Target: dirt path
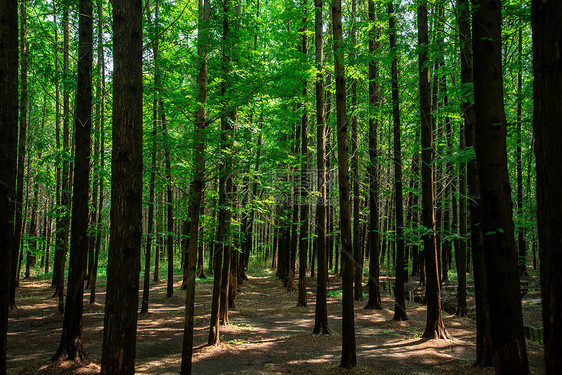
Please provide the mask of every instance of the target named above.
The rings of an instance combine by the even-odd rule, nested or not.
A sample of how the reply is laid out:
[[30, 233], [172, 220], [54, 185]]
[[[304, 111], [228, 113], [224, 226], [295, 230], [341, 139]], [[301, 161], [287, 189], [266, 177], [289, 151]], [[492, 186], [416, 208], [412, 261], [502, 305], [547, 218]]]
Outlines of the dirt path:
[[[193, 369], [194, 374], [329, 374], [350, 373], [338, 368], [341, 342], [341, 298], [328, 298], [329, 325], [333, 335], [317, 336], [311, 334], [314, 321], [314, 286], [308, 286], [308, 307], [296, 307], [297, 292], [287, 293], [275, 277], [270, 276], [252, 277], [242, 284], [235, 308], [230, 311], [230, 325], [221, 328], [221, 347], [206, 347], [211, 299], [212, 278], [197, 283], [197, 290]], [[493, 369], [480, 369], [472, 366], [475, 354], [475, 324], [471, 319], [445, 315], [445, 324], [453, 340], [420, 340], [425, 324], [425, 307], [408, 302], [407, 310], [410, 320], [403, 322], [393, 322], [393, 300], [388, 296], [383, 296], [383, 310], [363, 310], [364, 302], [355, 302], [358, 367], [351, 374], [493, 374]], [[61, 335], [62, 316], [56, 313], [56, 301], [50, 298], [51, 290], [45, 280], [22, 281], [22, 286], [18, 291], [18, 309], [11, 313], [8, 340], [8, 374], [99, 374], [103, 325], [104, 283], [98, 295], [99, 304], [91, 306], [85, 301], [83, 341], [88, 354], [88, 364], [79, 368], [69, 362], [54, 368], [49, 359], [56, 350]], [[165, 283], [156, 283], [151, 286], [150, 312], [139, 316], [137, 343], [137, 374], [177, 374], [180, 366], [184, 315], [185, 293], [177, 290], [181, 282], [178, 277], [174, 296], [168, 300], [165, 296]], [[541, 346], [528, 342], [529, 357], [532, 374], [544, 374]], [[339, 280], [331, 278], [330, 290], [340, 290]]]

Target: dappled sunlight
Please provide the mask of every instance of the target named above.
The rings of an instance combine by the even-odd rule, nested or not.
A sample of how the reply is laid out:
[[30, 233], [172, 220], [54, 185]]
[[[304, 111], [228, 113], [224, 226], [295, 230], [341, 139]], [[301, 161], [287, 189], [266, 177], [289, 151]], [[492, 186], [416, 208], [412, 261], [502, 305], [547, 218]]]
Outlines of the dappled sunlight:
[[[212, 375], [236, 372], [247, 374], [344, 374], [338, 367], [341, 348], [341, 297], [327, 297], [328, 323], [332, 335], [313, 335], [315, 308], [314, 284], [308, 287], [308, 307], [296, 307], [297, 292], [288, 293], [277, 278], [251, 276], [241, 284], [235, 308], [229, 309], [230, 325], [220, 326], [220, 346], [206, 346], [210, 317], [212, 283], [198, 283], [196, 287], [193, 368], [195, 374]], [[444, 322], [453, 340], [426, 340], [420, 338], [425, 326], [425, 306], [408, 302], [406, 306], [409, 321], [393, 321], [394, 299], [383, 293], [382, 298], [383, 310], [362, 309], [367, 301], [355, 301], [355, 317], [358, 366], [353, 372], [359, 374], [419, 374], [460, 372], [469, 374], [475, 351], [475, 325], [471, 319], [445, 315]], [[172, 298], [167, 298], [164, 282], [152, 284], [148, 312], [138, 315], [136, 374], [177, 374], [181, 361], [185, 313], [185, 292], [178, 291], [181, 281], [179, 275], [174, 283], [177, 287]], [[44, 298], [51, 290], [48, 282], [41, 282], [25, 295], [27, 299], [18, 302], [23, 307], [11, 316], [9, 337], [8, 362], [22, 374], [48, 374], [55, 373], [49, 359], [54, 353], [60, 338], [63, 315], [56, 312], [56, 299]], [[103, 335], [103, 320], [104, 306], [84, 304], [84, 317], [83, 341], [91, 362], [81, 367], [66, 366], [63, 370], [73, 374], [88, 374], [99, 373], [99, 360]], [[338, 291], [341, 286], [341, 279], [331, 277], [331, 288]], [[477, 374], [485, 374], [486, 370], [476, 370]], [[535, 350], [537, 358], [542, 355], [539, 350]]]

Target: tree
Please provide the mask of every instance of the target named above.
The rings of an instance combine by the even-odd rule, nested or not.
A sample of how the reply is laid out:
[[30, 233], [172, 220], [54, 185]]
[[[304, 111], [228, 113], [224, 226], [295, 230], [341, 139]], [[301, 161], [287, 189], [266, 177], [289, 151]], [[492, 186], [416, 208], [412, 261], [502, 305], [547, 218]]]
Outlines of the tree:
[[[141, 313], [148, 312], [150, 284], [150, 264], [153, 238], [154, 210], [155, 184], [156, 176], [157, 148], [156, 141], [158, 130], [158, 99], [157, 90], [155, 90], [152, 108], [152, 118], [153, 124], [151, 150], [151, 165], [149, 191], [149, 205], [147, 221], [147, 235], [145, 251], [145, 259], [142, 302], [141, 307]], [[159, 81], [159, 71], [157, 66], [158, 62], [159, 42], [158, 30], [157, 26], [159, 17], [159, 2], [155, 0], [154, 19], [153, 25], [154, 29], [153, 42], [154, 70], [154, 87], [158, 88], [160, 84]]]
[[434, 208], [433, 169], [432, 165], [434, 157], [433, 142], [433, 119], [431, 113], [431, 101], [429, 85], [430, 77], [427, 54], [429, 45], [428, 34], [427, 5], [426, 0], [421, 0], [418, 4], [417, 12], [419, 57], [418, 61], [419, 75], [420, 108], [421, 128], [422, 170], [422, 222], [426, 232], [423, 237], [425, 259], [427, 314], [426, 327], [422, 337], [432, 339], [447, 338], [448, 335], [443, 324], [441, 313], [441, 292], [439, 282], [437, 248], [435, 235], [436, 227]]
[[[475, 293], [477, 338], [476, 343], [476, 364], [480, 366], [492, 366], [488, 302], [486, 280], [486, 267], [484, 258], [482, 229], [480, 223], [480, 193], [478, 169], [476, 159], [472, 158], [467, 163], [466, 169], [468, 188], [470, 219], [470, 225]], [[468, 0], [457, 0], [460, 46], [461, 83], [469, 90], [469, 94], [473, 95], [472, 89], [474, 80], [473, 73], [473, 66], [471, 28], [470, 5]], [[462, 99], [463, 125], [461, 131], [467, 148], [474, 148], [475, 142], [475, 115], [474, 108], [469, 97]]]
[[99, 165], [98, 174], [99, 194], [97, 226], [96, 239], [93, 267], [90, 276], [90, 304], [95, 303], [98, 264], [99, 260], [99, 256], [102, 244], [102, 228], [104, 193], [104, 185], [105, 147], [105, 79], [105, 62], [103, 48], [103, 34], [102, 30], [103, 20], [103, 4], [102, 0], [97, 0], [98, 24], [97, 34], [98, 40], [97, 58], [98, 60], [99, 78], [96, 90], [97, 91], [98, 103], [96, 107], [96, 115], [98, 119], [99, 137], [100, 148], [99, 151]]
[[481, 223], [483, 234], [483, 247], [485, 258], [493, 359], [496, 374], [525, 374], [529, 373], [523, 327], [519, 284], [518, 259], [515, 245], [511, 195], [507, 169], [506, 138], [507, 127], [503, 101], [503, 87], [501, 49], [501, 2], [497, 0], [483, 0], [474, 2], [475, 8], [472, 24], [472, 33], [474, 53], [474, 91], [476, 150], [481, 200]]
[[404, 291], [405, 276], [407, 275], [404, 256], [405, 249], [404, 242], [404, 228], [403, 205], [402, 180], [401, 133], [398, 82], [398, 63], [396, 47], [396, 28], [394, 11], [392, 1], [388, 1], [387, 7], [389, 18], [390, 51], [391, 59], [391, 80], [393, 129], [394, 147], [394, 188], [396, 209], [396, 249], [395, 300], [395, 311], [393, 319], [399, 321], [408, 320], [406, 310]]
[[315, 40], [316, 62], [317, 73], [316, 76], [316, 119], [317, 141], [317, 165], [319, 197], [317, 202], [316, 215], [316, 221], [318, 237], [317, 242], [318, 261], [317, 284], [316, 296], [314, 334], [329, 334], [326, 297], [327, 299], [327, 281], [328, 269], [326, 248], [327, 218], [327, 193], [326, 184], [327, 180], [326, 165], [326, 143], [325, 120], [325, 107], [323, 47], [323, 5], [322, 0], [315, 0]]
[[[199, 231], [200, 209], [203, 196], [204, 184], [205, 161], [204, 157], [206, 116], [207, 84], [207, 67], [210, 8], [210, 0], [200, 0], [199, 4], [198, 47], [199, 66], [198, 83], [197, 113], [196, 117], [197, 127], [195, 135], [196, 141], [194, 160], [195, 171], [190, 190], [191, 203], [190, 207], [191, 213], [187, 267], [186, 304], [184, 335], [182, 354], [181, 374], [191, 374], [193, 339], [195, 284], [195, 272], [197, 257]], [[218, 278], [218, 273], [215, 273], [215, 278]]]
[[0, 210], [0, 242], [4, 245], [0, 246], [0, 374], [6, 374], [6, 352], [11, 283], [13, 282], [12, 272], [13, 256], [13, 249], [16, 245], [14, 235], [15, 228], [13, 220], [14, 216], [16, 192], [18, 113], [18, 31], [17, 0], [0, 0], [0, 95], [3, 99], [0, 103], [0, 151]]
[[377, 141], [378, 115], [377, 110], [380, 104], [380, 90], [378, 80], [377, 61], [374, 56], [375, 52], [379, 50], [380, 46], [378, 39], [378, 27], [376, 26], [375, 7], [374, 0], [369, 0], [368, 5], [368, 15], [370, 23], [374, 24], [369, 33], [369, 53], [371, 57], [368, 64], [369, 92], [368, 96], [371, 113], [369, 117], [369, 167], [368, 171], [369, 175], [369, 242], [370, 246], [369, 265], [368, 296], [368, 301], [365, 308], [372, 309], [382, 309], [379, 282], [380, 270], [379, 261], [380, 251], [379, 228], [379, 186], [377, 172]]
[[[354, 265], [354, 299], [358, 301], [363, 301], [363, 271], [362, 262], [363, 264], [360, 234], [360, 190], [359, 167], [358, 142], [357, 87], [357, 79], [354, 74], [350, 80], [351, 102], [350, 110], [351, 114], [351, 177], [353, 213], [352, 241]], [[350, 22], [351, 26], [350, 35], [350, 41], [352, 48], [350, 55], [350, 67], [354, 67], [357, 59], [356, 44], [356, 0], [352, 0], [351, 5], [351, 17]]]
[[[308, 116], [306, 104], [308, 93], [308, 82], [306, 78], [304, 79], [302, 95], [305, 102], [302, 107], [301, 134], [301, 171], [299, 193], [301, 216], [299, 235], [299, 286], [297, 306], [301, 306], [306, 307], [307, 303], [306, 275], [308, 244], [308, 217], [309, 209], [308, 202], [306, 202], [308, 190], [310, 189], [308, 179], [308, 165], [307, 161], [308, 151], [307, 143], [308, 133]], [[301, 5], [303, 14], [302, 21], [302, 39], [301, 52], [305, 59], [308, 53], [307, 14], [307, 1], [303, 0]]]
[[354, 318], [353, 284], [354, 278], [354, 267], [351, 238], [351, 218], [348, 161], [348, 130], [346, 106], [346, 95], [344, 69], [344, 51], [342, 37], [342, 23], [341, 0], [333, 0], [331, 7], [333, 26], [334, 56], [334, 64], [336, 84], [337, 137], [339, 194], [340, 212], [340, 223], [342, 255], [342, 351], [340, 367], [350, 369], [356, 366], [356, 352]]
[[71, 225], [72, 229], [67, 296], [64, 314], [62, 336], [55, 357], [59, 363], [67, 359], [80, 363], [84, 356], [82, 344], [83, 294], [89, 241], [88, 232], [89, 218], [89, 182], [91, 145], [92, 107], [92, 73], [93, 51], [93, 13], [91, 0], [79, 0], [79, 41], [77, 74], [75, 147], [74, 174], [72, 212]]
[[114, 61], [113, 96], [113, 141], [111, 195], [111, 220], [108, 262], [108, 272], [101, 368], [101, 374], [134, 374], [136, 342], [136, 333], [138, 310], [138, 298], [142, 225], [142, 98], [142, 2], [138, 0], [113, 2], [113, 39]]
[[559, 191], [562, 160], [560, 145], [562, 138], [560, 123], [562, 119], [562, 73], [562, 57], [553, 47], [562, 43], [562, 25], [559, 19], [562, 9], [562, 3], [553, 1], [547, 2], [533, 0], [532, 6], [533, 53], [534, 86], [534, 129], [536, 142], [535, 151], [537, 170], [537, 210], [542, 297], [546, 370], [546, 374], [557, 374], [562, 372], [562, 343], [560, 339], [562, 328], [562, 301], [560, 291], [562, 287], [561, 283], [562, 263], [560, 257], [560, 232], [561, 218], [557, 211], [561, 204]]

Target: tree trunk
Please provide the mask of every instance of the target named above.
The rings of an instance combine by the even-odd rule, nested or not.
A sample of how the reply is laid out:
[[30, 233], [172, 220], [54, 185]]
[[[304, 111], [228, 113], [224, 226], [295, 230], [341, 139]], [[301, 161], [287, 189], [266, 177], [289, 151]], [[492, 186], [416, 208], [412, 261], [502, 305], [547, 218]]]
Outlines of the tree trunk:
[[506, 142], [506, 121], [503, 103], [503, 92], [501, 50], [501, 2], [497, 0], [477, 0], [472, 22], [474, 55], [474, 71], [476, 151], [480, 181], [481, 205], [481, 223], [485, 258], [493, 357], [494, 366], [497, 374], [529, 374], [521, 308], [517, 252], [515, 247], [511, 195], [507, 167]]
[[15, 289], [19, 284], [19, 275], [18, 258], [21, 265], [20, 248], [24, 225], [23, 224], [24, 198], [23, 200], [24, 182], [25, 160], [27, 136], [27, 128], [28, 124], [27, 117], [27, 52], [26, 1], [22, 1], [20, 5], [20, 50], [21, 54], [20, 65], [20, 75], [21, 87], [20, 98], [19, 137], [17, 171], [17, 183], [15, 223], [16, 227], [15, 232], [14, 252], [12, 256], [14, 260], [13, 267], [10, 294], [10, 309], [15, 308]]
[[562, 262], [560, 256], [560, 239], [561, 217], [557, 212], [562, 203], [559, 190], [562, 160], [560, 149], [562, 137], [560, 125], [562, 118], [562, 73], [562, 57], [553, 47], [562, 43], [562, 26], [559, 19], [562, 9], [562, 3], [554, 1], [547, 2], [534, 0], [532, 4], [533, 56], [533, 67], [535, 75], [534, 86], [534, 126], [536, 141], [535, 151], [537, 170], [537, 208], [543, 316], [546, 374], [552, 375], [562, 373], [562, 342], [560, 338], [562, 330], [562, 301], [561, 297], [562, 281]]
[[111, 201], [111, 220], [106, 299], [101, 369], [102, 374], [134, 374], [138, 306], [138, 298], [142, 225], [142, 170], [143, 166], [142, 119], [142, 2], [138, 0], [126, 2], [114, 2], [113, 7], [113, 38], [114, 60], [113, 99], [113, 137]]
[[434, 209], [433, 175], [432, 166], [434, 157], [433, 146], [433, 125], [431, 111], [431, 102], [429, 86], [430, 75], [427, 62], [427, 58], [429, 43], [428, 37], [427, 2], [423, 0], [419, 3], [417, 10], [419, 57], [419, 81], [420, 103], [421, 132], [422, 166], [422, 205], [423, 209], [422, 224], [428, 233], [423, 237], [426, 272], [426, 289], [427, 311], [426, 327], [422, 337], [432, 339], [448, 338], [448, 334], [444, 326], [441, 313], [441, 292], [439, 282], [436, 237], [435, 239], [436, 227]]
[[[353, 75], [350, 80], [351, 102], [350, 110], [351, 112], [351, 174], [350, 178], [352, 192], [353, 216], [352, 239], [354, 266], [354, 299], [357, 301], [363, 301], [362, 286], [363, 279], [362, 264], [362, 257], [360, 243], [360, 186], [357, 129], [358, 124], [357, 113], [357, 78]], [[357, 56], [356, 49], [356, 0], [351, 0], [350, 39], [350, 66], [355, 67]]]
[[61, 340], [55, 358], [58, 363], [68, 359], [80, 364], [84, 356], [84, 352], [82, 344], [82, 329], [84, 284], [88, 251], [88, 229], [90, 216], [89, 207], [89, 183], [91, 144], [92, 108], [92, 73], [93, 51], [93, 13], [91, 0], [79, 0], [79, 35], [76, 102], [76, 117], [74, 174], [71, 224], [72, 230], [69, 267], [68, 285]]
[[[482, 229], [480, 225], [480, 193], [477, 161], [473, 158], [467, 162], [467, 177], [469, 197], [470, 224], [474, 281], [475, 291], [477, 337], [476, 344], [476, 365], [483, 366], [492, 366], [488, 302], [486, 282], [486, 268], [484, 260]], [[468, 86], [473, 86], [472, 50], [470, 4], [468, 0], [457, 0], [459, 35], [461, 42], [461, 84]], [[475, 143], [475, 136], [474, 132], [475, 120], [474, 108], [467, 96], [462, 102], [465, 138], [467, 148], [473, 148]]]
[[519, 268], [520, 276], [527, 276], [526, 263], [526, 247], [524, 235], [524, 227], [523, 192], [522, 163], [522, 99], [522, 77], [523, 73], [522, 36], [522, 28], [520, 28], [518, 34], [518, 47], [519, 65], [517, 77], [517, 104], [516, 147], [516, 169], [517, 191], [517, 216], [519, 221], [518, 236]]
[[15, 225], [13, 220], [16, 200], [17, 150], [18, 116], [18, 13], [16, 0], [0, 0], [0, 97], [4, 99], [0, 103], [0, 151], [0, 178], [3, 182], [0, 186], [0, 243], [3, 243], [0, 247], [0, 373], [5, 374], [7, 370], [6, 359], [7, 338], [11, 283], [13, 282], [13, 267], [16, 244], [14, 236]]
[[[306, 274], [307, 263], [308, 241], [308, 227], [309, 203], [307, 200], [307, 195], [310, 188], [309, 184], [308, 163], [307, 157], [308, 155], [307, 143], [308, 133], [308, 116], [306, 104], [308, 93], [308, 82], [305, 80], [303, 84], [303, 99], [304, 101], [301, 125], [301, 158], [300, 163], [301, 171], [299, 191], [299, 195], [301, 211], [301, 217], [299, 235], [299, 286], [297, 306], [307, 307], [307, 301]], [[307, 15], [307, 0], [302, 0], [302, 13], [303, 11], [301, 34], [302, 32], [302, 41], [301, 52], [305, 60], [308, 54]]]
[[[195, 270], [196, 266], [199, 232], [199, 223], [201, 212], [201, 203], [203, 199], [205, 164], [204, 154], [205, 144], [206, 110], [207, 88], [208, 25], [210, 16], [210, 2], [206, 0], [200, 0], [199, 4], [198, 47], [199, 66], [198, 83], [198, 95], [197, 128], [195, 134], [196, 142], [194, 160], [195, 173], [191, 186], [191, 221], [189, 237], [188, 264], [188, 274], [186, 290], [186, 304], [184, 334], [182, 354], [181, 374], [191, 374], [193, 342], [195, 284]], [[214, 273], [215, 279], [218, 278], [218, 273]], [[184, 222], [184, 229], [187, 227]]]
[[[153, 126], [152, 130], [151, 155], [151, 166], [149, 190], [149, 202], [147, 222], [147, 234], [145, 252], [145, 259], [143, 283], [143, 293], [140, 313], [147, 313], [149, 304], [150, 280], [150, 270], [152, 247], [153, 238], [154, 210], [155, 185], [156, 175], [156, 159], [157, 155], [156, 148], [156, 141], [158, 129], [158, 99], [157, 90], [159, 86], [158, 56], [159, 50], [159, 41], [157, 27], [159, 16], [159, 1], [155, 0], [154, 19], [153, 26], [155, 30], [153, 37], [153, 57], [155, 66], [154, 79], [154, 83], [155, 91], [152, 106], [152, 118]], [[150, 13], [148, 15], [150, 20]]]
[[402, 321], [407, 319], [404, 290], [405, 277], [407, 273], [405, 266], [404, 254], [405, 250], [404, 241], [403, 195], [402, 190], [402, 180], [401, 133], [398, 82], [398, 61], [396, 47], [396, 28], [394, 11], [392, 1], [387, 2], [387, 9], [389, 17], [390, 53], [391, 59], [391, 65], [392, 107], [394, 147], [394, 178], [396, 222], [396, 261], [395, 284], [395, 310], [393, 320]]
[[90, 304], [94, 304], [96, 296], [97, 270], [98, 270], [99, 256], [102, 244], [103, 219], [104, 186], [105, 160], [105, 69], [105, 65], [103, 47], [103, 0], [97, 0], [97, 6], [98, 28], [97, 32], [98, 42], [98, 46], [97, 55], [100, 75], [97, 88], [98, 103], [97, 105], [96, 114], [99, 114], [99, 135], [100, 139], [98, 183], [99, 185], [99, 196], [97, 226], [93, 267], [90, 277]]
[[[379, 216], [379, 182], [377, 176], [377, 153], [378, 108], [380, 105], [380, 90], [378, 80], [377, 62], [376, 59], [370, 59], [368, 68], [369, 90], [368, 97], [371, 110], [369, 117], [369, 166], [368, 170], [369, 176], [369, 209], [370, 213], [369, 218], [369, 265], [368, 288], [368, 301], [365, 307], [367, 309], [382, 309], [379, 282], [380, 271], [379, 262], [380, 253]], [[378, 27], [375, 26], [369, 30], [369, 53], [372, 57], [380, 48]], [[368, 14], [369, 22], [376, 24], [375, 7], [374, 0], [369, 0], [368, 5]]]
[[334, 51], [336, 86], [337, 134], [338, 158], [338, 168], [340, 215], [340, 225], [342, 249], [342, 351], [340, 367], [350, 369], [356, 366], [356, 351], [354, 317], [353, 284], [354, 267], [351, 238], [351, 224], [350, 193], [348, 165], [348, 136], [344, 66], [344, 51], [342, 37], [342, 23], [341, 0], [334, 0], [331, 7], [333, 24]]
[[63, 12], [63, 73], [63, 153], [61, 182], [62, 184], [60, 192], [61, 195], [58, 215], [57, 219], [55, 260], [53, 274], [55, 289], [54, 297], [58, 296], [58, 312], [63, 314], [64, 310], [63, 298], [64, 296], [64, 278], [66, 258], [66, 252], [68, 248], [69, 229], [70, 193], [70, 164], [69, 160], [72, 153], [72, 149], [69, 143], [70, 111], [70, 99], [68, 79], [69, 71], [69, 9], [65, 6]]
[[323, 5], [322, 0], [315, 0], [315, 40], [316, 62], [317, 73], [316, 76], [316, 120], [317, 142], [317, 171], [319, 198], [318, 196], [316, 212], [318, 265], [316, 297], [315, 314], [315, 321], [313, 330], [313, 334], [331, 334], [328, 327], [327, 306], [327, 280], [328, 270], [326, 246], [327, 218], [327, 208], [328, 206], [326, 185], [327, 181], [326, 164], [326, 144], [325, 121], [325, 105], [323, 47]]

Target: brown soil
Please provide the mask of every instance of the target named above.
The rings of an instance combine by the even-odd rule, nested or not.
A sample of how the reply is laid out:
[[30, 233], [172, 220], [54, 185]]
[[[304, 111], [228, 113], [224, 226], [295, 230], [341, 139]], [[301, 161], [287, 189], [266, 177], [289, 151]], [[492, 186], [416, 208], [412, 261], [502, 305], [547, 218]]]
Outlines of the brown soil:
[[[260, 277], [252, 277], [241, 285], [235, 308], [230, 311], [230, 325], [221, 327], [221, 345], [217, 347], [206, 347], [210, 311], [212, 280], [208, 279], [197, 283], [197, 291], [193, 367], [194, 374], [349, 374], [493, 374], [493, 368], [481, 369], [473, 366], [475, 354], [475, 322], [468, 318], [458, 318], [444, 313], [445, 324], [451, 336], [451, 340], [424, 340], [420, 338], [425, 325], [425, 307], [414, 303], [407, 303], [408, 322], [393, 322], [393, 299], [383, 292], [383, 310], [363, 310], [364, 302], [355, 302], [355, 312], [358, 367], [350, 371], [338, 368], [341, 348], [341, 298], [328, 298], [329, 323], [333, 335], [317, 336], [311, 334], [314, 321], [314, 288], [309, 278], [308, 307], [296, 307], [297, 292], [287, 293], [274, 275]], [[57, 367], [50, 360], [57, 348], [61, 333], [62, 316], [56, 312], [56, 299], [49, 298], [52, 292], [46, 280], [23, 280], [18, 291], [17, 309], [11, 312], [8, 339], [8, 374], [99, 374], [103, 325], [104, 282], [98, 293], [99, 304], [88, 305], [89, 291], [85, 295], [83, 342], [88, 353], [86, 365], [78, 366], [68, 361]], [[185, 293], [178, 290], [181, 279], [177, 278], [175, 294], [171, 299], [165, 297], [165, 283], [156, 283], [151, 286], [150, 312], [139, 316], [137, 340], [137, 374], [177, 374], [180, 366], [183, 331]], [[544, 374], [542, 347], [527, 340], [531, 374]], [[339, 279], [331, 277], [330, 290], [340, 290]]]

